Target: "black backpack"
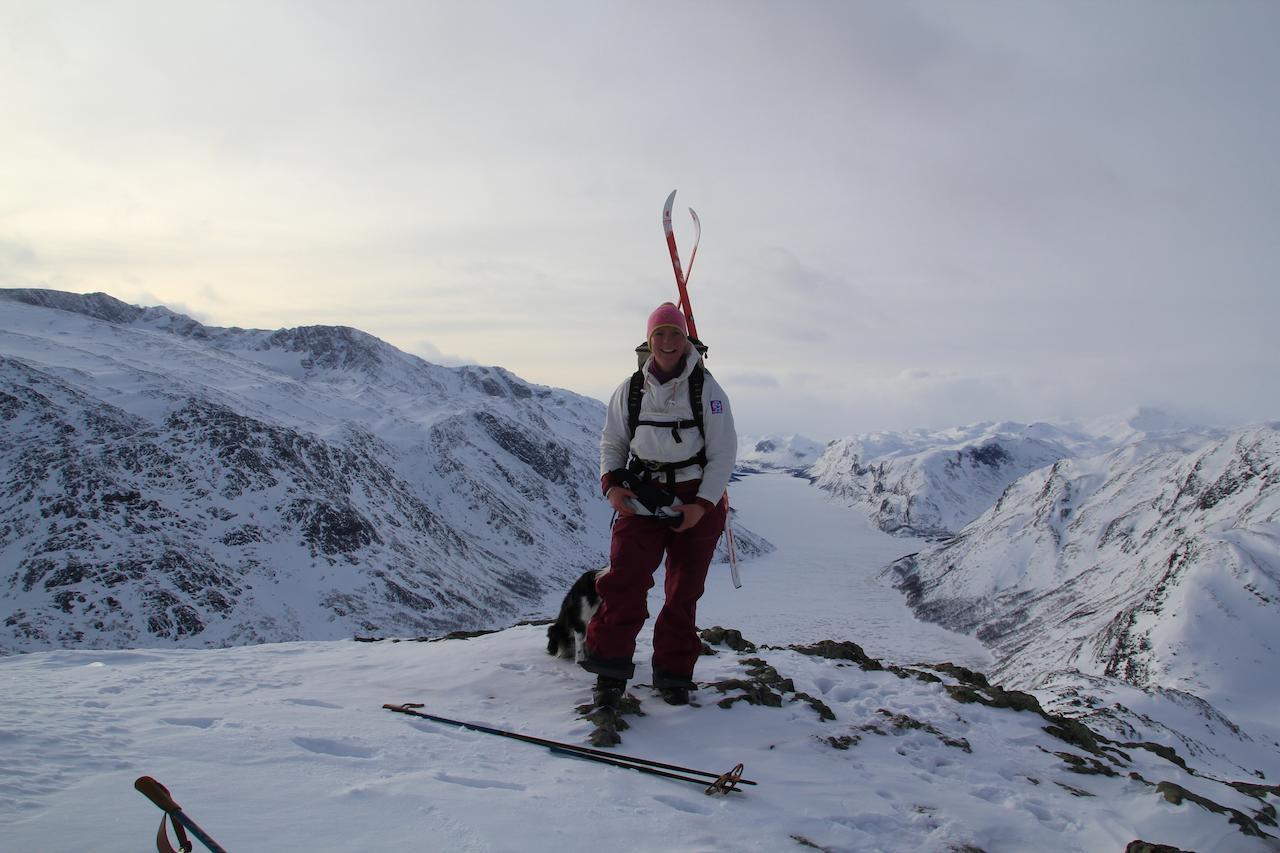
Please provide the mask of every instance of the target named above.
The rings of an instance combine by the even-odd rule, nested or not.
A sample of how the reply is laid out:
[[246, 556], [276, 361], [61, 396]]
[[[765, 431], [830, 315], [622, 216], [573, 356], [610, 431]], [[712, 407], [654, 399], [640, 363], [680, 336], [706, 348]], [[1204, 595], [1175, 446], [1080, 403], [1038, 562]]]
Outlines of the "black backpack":
[[[705, 451], [705, 431], [703, 418], [702, 395], [705, 378], [708, 373], [701, 362], [689, 374], [688, 389], [693, 420], [657, 421], [641, 419], [641, 407], [645, 377], [642, 369], [635, 371], [630, 380], [627, 403], [629, 439], [634, 437], [639, 426], [670, 427], [675, 443], [682, 443], [680, 430], [696, 426], [704, 442], [704, 447], [693, 456], [683, 461], [671, 463], [657, 463], [632, 457], [628, 464], [629, 470], [650, 480], [658, 473], [665, 473], [668, 489], [675, 489], [675, 471], [695, 464], [704, 466], [708, 463]], [[644, 350], [648, 350], [647, 345], [643, 345]], [[638, 356], [641, 348], [637, 348]], [[705, 347], [699, 350], [705, 352]]]

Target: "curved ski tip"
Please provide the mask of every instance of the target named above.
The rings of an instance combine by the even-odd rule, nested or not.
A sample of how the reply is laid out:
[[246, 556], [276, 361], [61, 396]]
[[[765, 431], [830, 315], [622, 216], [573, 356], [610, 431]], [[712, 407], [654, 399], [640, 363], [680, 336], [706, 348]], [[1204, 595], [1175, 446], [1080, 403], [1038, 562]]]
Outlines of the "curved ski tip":
[[664, 204], [664, 210], [668, 212], [672, 209], [674, 199], [678, 190], [673, 189], [670, 194], [667, 198]]

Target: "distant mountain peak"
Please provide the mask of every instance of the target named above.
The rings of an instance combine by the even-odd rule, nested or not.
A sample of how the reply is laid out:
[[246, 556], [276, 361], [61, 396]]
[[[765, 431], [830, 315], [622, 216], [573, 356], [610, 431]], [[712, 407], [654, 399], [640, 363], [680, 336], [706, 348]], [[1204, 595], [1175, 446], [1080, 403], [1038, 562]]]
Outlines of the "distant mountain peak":
[[310, 325], [277, 330], [262, 342], [262, 349], [277, 348], [286, 351], [306, 354], [302, 365], [308, 369], [348, 370], [374, 374], [384, 366], [386, 354], [392, 349], [389, 344], [374, 336], [348, 326]]
[[739, 441], [738, 464], [741, 470], [778, 470], [796, 472], [806, 471], [823, 453], [823, 445], [809, 438], [796, 434], [771, 434], [762, 436], [741, 436]]
[[1137, 406], [1095, 419], [1084, 425], [1084, 430], [1096, 436], [1108, 438], [1119, 443], [1135, 441], [1144, 438], [1155, 438], [1179, 433], [1194, 432], [1208, 434], [1212, 432], [1186, 418], [1152, 406]]
[[0, 289], [0, 298], [35, 306], [76, 313], [113, 323], [130, 323], [143, 316], [147, 309], [121, 301], [105, 293], [79, 294], [47, 289], [24, 288], [20, 289]]

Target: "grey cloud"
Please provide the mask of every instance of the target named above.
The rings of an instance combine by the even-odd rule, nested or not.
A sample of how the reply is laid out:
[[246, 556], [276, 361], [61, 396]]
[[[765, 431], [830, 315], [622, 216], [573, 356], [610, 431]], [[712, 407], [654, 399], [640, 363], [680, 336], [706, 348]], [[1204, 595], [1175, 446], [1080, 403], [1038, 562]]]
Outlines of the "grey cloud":
[[38, 266], [39, 262], [38, 256], [32, 247], [26, 244], [10, 240], [0, 239], [0, 276], [11, 278], [24, 274]]
[[1280, 219], [1280, 55], [1273, 48], [1280, 7], [1264, 3], [1070, 2], [730, 3], [532, 4], [234, 2], [36, 5], [0, 9], [1, 182], [7, 187], [1, 217], [0, 271], [68, 289], [119, 288], [233, 325], [354, 324], [414, 352], [467, 352], [546, 382], [612, 390], [651, 307], [676, 295], [657, 217], [670, 188], [701, 214], [705, 232], [691, 289], [699, 324], [739, 411], [851, 429], [1058, 415], [1169, 397], [1244, 417], [1273, 405], [1260, 390], [1280, 356], [1272, 319], [1280, 314], [1275, 225]]

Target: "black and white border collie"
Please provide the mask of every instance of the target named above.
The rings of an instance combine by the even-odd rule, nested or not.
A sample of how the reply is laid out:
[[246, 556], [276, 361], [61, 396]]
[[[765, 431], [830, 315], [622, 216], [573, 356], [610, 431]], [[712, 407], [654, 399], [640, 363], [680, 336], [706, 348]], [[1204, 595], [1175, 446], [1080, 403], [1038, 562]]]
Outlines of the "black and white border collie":
[[608, 568], [589, 570], [579, 577], [565, 595], [558, 617], [547, 629], [548, 644], [547, 653], [561, 658], [582, 661], [585, 656], [585, 638], [587, 624], [599, 608], [599, 598], [596, 588], [596, 580], [608, 570]]

